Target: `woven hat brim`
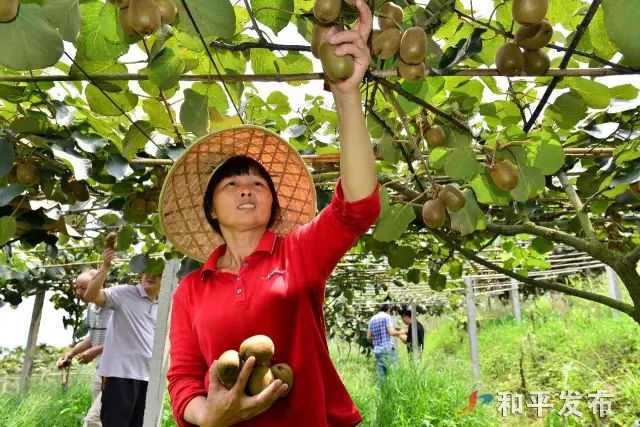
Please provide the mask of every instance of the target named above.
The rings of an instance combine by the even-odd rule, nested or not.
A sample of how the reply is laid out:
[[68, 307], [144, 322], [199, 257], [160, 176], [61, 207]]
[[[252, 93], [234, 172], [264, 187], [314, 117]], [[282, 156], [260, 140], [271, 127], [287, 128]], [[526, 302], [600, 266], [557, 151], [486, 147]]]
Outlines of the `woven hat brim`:
[[183, 254], [203, 263], [215, 248], [223, 243], [221, 236], [214, 232], [204, 214], [203, 197], [210, 178], [215, 168], [228, 158], [237, 155], [246, 155], [261, 163], [269, 173], [274, 183], [281, 209], [280, 219], [270, 228], [277, 234], [285, 234], [295, 227], [310, 222], [316, 213], [316, 193], [312, 178], [302, 158], [294, 148], [278, 135], [261, 127], [250, 125], [245, 125], [227, 129], [207, 135], [190, 146], [175, 163], [165, 179], [160, 198], [160, 224], [167, 239]]

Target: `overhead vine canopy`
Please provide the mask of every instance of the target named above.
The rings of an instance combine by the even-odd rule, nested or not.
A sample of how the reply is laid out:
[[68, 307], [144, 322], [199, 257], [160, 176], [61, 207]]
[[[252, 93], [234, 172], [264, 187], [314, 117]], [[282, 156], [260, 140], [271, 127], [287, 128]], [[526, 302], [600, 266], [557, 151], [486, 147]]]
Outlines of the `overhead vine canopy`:
[[[398, 58], [373, 58], [370, 71], [362, 85], [362, 98], [383, 184], [383, 212], [372, 233], [362, 238], [353, 255], [364, 264], [387, 262], [391, 277], [440, 289], [464, 273], [465, 257], [538, 288], [557, 290], [617, 308], [640, 322], [640, 277], [636, 271], [640, 250], [637, 217], [640, 173], [638, 81], [628, 76], [640, 72], [640, 0], [551, 0], [545, 17], [554, 31], [544, 49], [551, 58], [551, 69], [530, 76], [520, 73], [507, 78], [495, 58], [501, 47], [515, 38], [521, 25], [514, 21], [511, 1], [398, 0], [403, 12], [400, 30], [419, 26], [427, 36], [427, 52], [424, 62], [427, 76], [410, 81], [398, 75]], [[257, 124], [279, 132], [305, 155], [317, 181], [320, 208], [326, 204], [338, 172], [337, 116], [323, 88], [321, 63], [312, 58], [310, 45], [315, 21], [312, 0], [179, 0], [175, 20], [150, 29], [147, 37], [134, 33], [133, 3], [68, 0], [21, 1], [16, 18], [0, 24], [0, 243], [6, 246], [0, 257], [0, 295], [12, 304], [45, 285], [37, 285], [43, 274], [55, 281], [97, 259], [106, 228], [119, 228], [118, 250], [136, 255], [129, 266], [132, 272], [162, 268], [162, 261], [146, 254], [162, 253], [165, 259], [182, 256], [166, 244], [157, 219], [157, 199], [167, 168], [186, 146], [207, 132], [245, 122]], [[570, 246], [611, 266], [619, 274], [631, 297], [631, 305], [555, 282], [526, 278], [527, 271], [546, 268], [546, 258], [557, 242]], [[453, 181], [466, 196], [461, 210], [448, 210], [443, 228], [427, 229], [421, 219], [423, 204], [437, 195], [441, 185]], [[496, 185], [494, 171], [505, 166], [516, 174], [513, 186]], [[357, 16], [346, 1], [341, 8], [340, 23], [349, 28]], [[500, 256], [479, 252], [497, 241], [502, 245]], [[439, 144], [427, 144], [427, 134], [440, 126]], [[385, 1], [369, 3], [377, 16]], [[349, 281], [336, 279], [338, 288], [347, 289]], [[29, 287], [16, 285], [30, 276]], [[38, 269], [48, 262], [59, 267]]]

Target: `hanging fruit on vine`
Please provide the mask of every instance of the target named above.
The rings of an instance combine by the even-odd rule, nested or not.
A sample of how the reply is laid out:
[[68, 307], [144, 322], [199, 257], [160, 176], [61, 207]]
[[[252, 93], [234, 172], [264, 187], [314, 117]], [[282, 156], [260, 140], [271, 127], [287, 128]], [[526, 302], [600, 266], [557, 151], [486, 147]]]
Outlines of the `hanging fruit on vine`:
[[524, 49], [533, 50], [541, 49], [549, 43], [553, 34], [553, 29], [551, 25], [547, 20], [543, 20], [540, 24], [526, 24], [519, 27], [515, 34], [515, 41], [518, 46]]
[[16, 18], [18, 12], [19, 4], [19, 0], [0, 0], [0, 23], [10, 22]]
[[517, 172], [510, 162], [502, 159], [497, 159], [490, 169], [490, 174], [497, 187], [505, 191], [509, 191], [517, 187], [518, 183], [518, 176]]
[[443, 226], [445, 222], [446, 218], [446, 211], [444, 203], [440, 199], [436, 198], [436, 199], [429, 200], [424, 203], [422, 211], [422, 217], [424, 222], [427, 227], [432, 228], [439, 228]]
[[448, 184], [443, 186], [438, 193], [438, 197], [450, 211], [457, 212], [465, 206], [466, 202], [466, 197], [454, 184]]
[[440, 125], [434, 124], [427, 130], [425, 136], [426, 136], [427, 144], [430, 149], [433, 149], [437, 147], [443, 146], [446, 140], [446, 135], [443, 128]]
[[28, 187], [35, 185], [38, 181], [38, 175], [37, 170], [35, 166], [32, 162], [28, 160], [19, 164], [16, 169], [16, 178], [17, 182], [24, 185]]
[[401, 29], [401, 24], [404, 18], [404, 14], [403, 9], [399, 6], [392, 2], [387, 2], [380, 8], [378, 16], [378, 21], [380, 29], [384, 31], [385, 30], [391, 28]]
[[548, 8], [548, 0], [513, 0], [512, 7], [512, 16], [519, 24], [537, 24], [541, 22], [546, 15]]
[[550, 60], [546, 53], [541, 49], [536, 50], [525, 51], [524, 56], [524, 69], [527, 74], [532, 75], [542, 75], [546, 74], [549, 69], [550, 65]]
[[501, 75], [506, 76], [515, 76], [520, 74], [524, 68], [524, 55], [516, 43], [505, 43], [497, 50], [495, 58], [496, 67]]

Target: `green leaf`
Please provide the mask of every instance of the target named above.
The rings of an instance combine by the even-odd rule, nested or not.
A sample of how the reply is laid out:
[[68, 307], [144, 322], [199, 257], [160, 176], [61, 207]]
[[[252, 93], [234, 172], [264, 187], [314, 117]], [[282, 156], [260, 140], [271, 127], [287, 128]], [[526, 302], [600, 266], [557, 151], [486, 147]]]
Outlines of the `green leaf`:
[[[313, 65], [311, 60], [307, 57], [298, 52], [289, 52], [283, 57], [276, 57], [275, 64], [280, 74], [311, 73], [313, 70]], [[301, 84], [304, 82], [289, 82], [290, 84], [295, 85]]]
[[192, 85], [193, 90], [207, 97], [208, 105], [211, 108], [215, 108], [218, 112], [225, 113], [229, 107], [228, 99], [222, 87], [217, 83], [207, 83], [197, 82]]
[[61, 145], [53, 144], [51, 149], [55, 157], [61, 159], [70, 166], [76, 179], [81, 180], [87, 179], [92, 165], [91, 160], [81, 156], [73, 152], [67, 151]]
[[629, 65], [636, 67], [640, 67], [640, 44], [637, 43], [640, 38], [640, 5], [638, 0], [628, 0], [624, 1], [614, 0], [603, 0], [602, 5], [604, 12], [604, 22], [609, 38], [624, 56]]
[[288, 114], [291, 110], [289, 103], [289, 98], [283, 93], [279, 91], [272, 91], [266, 99], [266, 103], [273, 108], [276, 113], [284, 115], [284, 114]]
[[209, 126], [209, 118], [207, 105], [208, 103], [208, 98], [191, 89], [185, 89], [184, 94], [184, 101], [180, 110], [180, 120], [185, 129], [199, 136], [206, 134]]
[[470, 148], [471, 146], [472, 137], [468, 132], [459, 130], [456, 128], [445, 128], [446, 135], [445, 146], [451, 148]]
[[135, 156], [137, 152], [141, 151], [149, 140], [148, 136], [150, 136], [153, 130], [149, 122], [139, 120], [130, 125], [123, 142], [123, 155], [127, 160], [131, 160]]
[[23, 193], [26, 187], [22, 184], [18, 183], [14, 183], [4, 187], [0, 187], [0, 207], [6, 206], [8, 204], [16, 197]]
[[163, 90], [168, 89], [178, 84], [179, 79], [184, 70], [184, 61], [177, 56], [171, 48], [164, 48], [151, 62], [148, 67], [149, 77], [150, 81], [154, 83], [159, 89]]
[[[128, 70], [125, 64], [119, 63], [114, 59], [88, 59], [78, 51], [70, 68], [69, 75], [80, 77], [85, 77], [85, 73], [90, 75], [95, 74], [127, 74]], [[128, 89], [128, 81], [112, 81], [100, 80], [95, 82], [95, 85], [106, 91], [113, 92], [121, 92]]]
[[391, 164], [396, 164], [402, 159], [402, 155], [399, 149], [395, 145], [394, 140], [392, 136], [386, 133], [384, 133], [381, 139], [374, 139], [374, 141], [377, 145], [377, 154], [385, 161]]
[[549, 106], [545, 112], [545, 116], [553, 119], [560, 128], [565, 129], [570, 129], [574, 126], [581, 120], [586, 117], [587, 109], [582, 97], [575, 92], [571, 91], [561, 95], [555, 100], [553, 104]]
[[[233, 36], [235, 32], [236, 19], [233, 7], [229, 0], [189, 0], [188, 5], [197, 27], [208, 45], [217, 38], [227, 39]], [[177, 2], [179, 18], [178, 29], [196, 37], [198, 34], [191, 21], [181, 2]]]
[[470, 148], [458, 148], [450, 151], [447, 155], [444, 164], [444, 170], [445, 174], [456, 180], [462, 179], [467, 180], [472, 178], [480, 171], [480, 166], [476, 160], [475, 152]]
[[13, 216], [5, 216], [0, 218], [0, 246], [2, 246], [10, 240], [13, 236], [17, 230], [17, 222]]
[[392, 241], [396, 240], [406, 231], [408, 226], [415, 218], [415, 213], [413, 209], [410, 205], [398, 204], [394, 204], [389, 207], [384, 216], [382, 216], [378, 221], [373, 236], [377, 241]]
[[135, 230], [133, 226], [129, 225], [124, 225], [118, 233], [117, 240], [116, 251], [124, 251], [129, 250], [133, 241], [133, 237], [135, 236]]
[[4, 177], [10, 172], [12, 168], [15, 155], [14, 150], [12, 145], [9, 141], [5, 139], [0, 137], [0, 177]]
[[446, 285], [446, 276], [442, 274], [435, 270], [431, 269], [428, 281], [428, 284], [431, 289], [435, 291], [441, 291], [445, 289]]
[[250, 54], [251, 66], [255, 74], [277, 74], [278, 72], [275, 65], [276, 60], [276, 56], [272, 51], [265, 49], [251, 49]]
[[443, 170], [447, 156], [450, 151], [443, 147], [437, 147], [429, 153], [428, 163], [430, 169], [437, 170]]
[[604, 13], [602, 8], [598, 8], [593, 18], [588, 26], [588, 33], [592, 41], [596, 41], [593, 45], [594, 52], [599, 56], [608, 59], [613, 57], [618, 51], [609, 38], [604, 21]]
[[633, 100], [637, 98], [638, 94], [638, 88], [637, 88], [631, 84], [624, 84], [622, 85], [614, 86], [610, 88], [613, 99], [614, 98], [626, 100]]
[[472, 188], [476, 195], [478, 202], [486, 205], [505, 206], [509, 204], [511, 200], [511, 197], [509, 193], [498, 188], [495, 184], [487, 171], [483, 168], [479, 174], [470, 182]]
[[20, 5], [18, 16], [13, 21], [0, 24], [0, 40], [2, 40], [2, 47], [0, 51], [0, 64], [16, 70], [32, 70], [44, 68], [55, 65], [63, 54], [63, 39], [55, 28], [46, 20], [41, 7], [35, 4], [24, 4]]
[[80, 30], [80, 36], [75, 44], [79, 52], [88, 59], [93, 60], [101, 60], [114, 59], [127, 52], [129, 48], [128, 44], [120, 40], [117, 31], [116, 17], [117, 13], [117, 9], [109, 3], [103, 3], [96, 1], [81, 4], [81, 11], [83, 19], [83, 24]]
[[95, 153], [99, 151], [106, 146], [110, 142], [105, 138], [103, 138], [97, 135], [91, 134], [83, 134], [78, 131], [74, 131], [71, 136], [76, 142], [78, 146], [84, 151], [90, 153]]
[[251, 6], [257, 20], [272, 29], [276, 35], [287, 26], [291, 19], [294, 8], [294, 0], [251, 0]]
[[138, 96], [130, 92], [116, 93], [109, 93], [106, 95], [101, 92], [99, 88], [92, 84], [89, 84], [85, 90], [85, 95], [90, 108], [95, 113], [105, 116], [119, 116], [123, 113], [115, 106], [117, 105], [123, 112], [128, 112], [134, 109], [138, 102]]
[[540, 169], [543, 175], [551, 175], [555, 173], [564, 165], [565, 159], [564, 150], [558, 141], [551, 140], [547, 141], [543, 141], [525, 146], [527, 150], [528, 163], [534, 167]]
[[132, 273], [143, 273], [148, 266], [150, 262], [149, 257], [145, 254], [139, 254], [132, 257], [129, 262], [129, 268]]
[[540, 192], [544, 191], [545, 185], [545, 179], [540, 169], [521, 164], [517, 169], [518, 175], [518, 183], [517, 187], [510, 191], [511, 194], [514, 200], [522, 202], [534, 197]]
[[552, 251], [554, 247], [554, 243], [542, 237], [535, 237], [531, 242], [530, 248], [539, 254], [544, 254]]
[[82, 21], [80, 11], [79, 0], [44, 0], [43, 9], [44, 15], [53, 23], [55, 27], [59, 29], [60, 33], [65, 41], [74, 42], [78, 37]]
[[407, 269], [412, 266], [416, 258], [416, 254], [414, 250], [409, 246], [393, 246], [389, 251], [387, 255], [389, 265], [393, 268]]
[[168, 114], [164, 105], [160, 101], [153, 99], [145, 99], [142, 103], [142, 108], [149, 117], [150, 123], [153, 128], [166, 131], [162, 132], [172, 137], [174, 130], [171, 119]]
[[466, 199], [465, 206], [460, 210], [458, 212], [448, 211], [451, 222], [451, 228], [464, 236], [478, 230], [482, 230], [486, 228], [486, 218], [484, 212], [479, 207], [475, 199], [475, 193], [470, 189], [468, 188], [462, 191]]
[[559, 86], [571, 88], [581, 95], [587, 106], [596, 109], [603, 109], [608, 107], [611, 101], [611, 91], [607, 85], [584, 78], [578, 77], [566, 77]]

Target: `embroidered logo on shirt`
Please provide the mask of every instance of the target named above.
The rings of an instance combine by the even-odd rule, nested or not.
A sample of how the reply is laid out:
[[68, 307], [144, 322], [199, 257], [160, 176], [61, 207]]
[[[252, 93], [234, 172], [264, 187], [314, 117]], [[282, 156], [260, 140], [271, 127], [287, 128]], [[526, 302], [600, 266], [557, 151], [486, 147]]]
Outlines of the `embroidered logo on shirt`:
[[285, 269], [280, 269], [276, 267], [275, 269], [268, 273], [266, 277], [263, 279], [267, 280], [271, 279], [274, 275], [284, 275], [286, 271]]

